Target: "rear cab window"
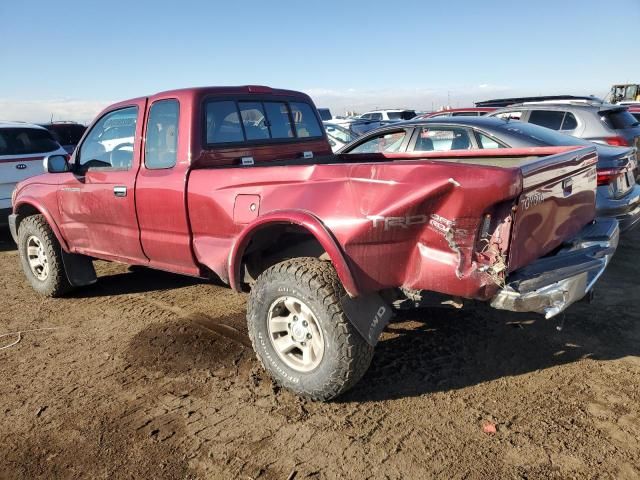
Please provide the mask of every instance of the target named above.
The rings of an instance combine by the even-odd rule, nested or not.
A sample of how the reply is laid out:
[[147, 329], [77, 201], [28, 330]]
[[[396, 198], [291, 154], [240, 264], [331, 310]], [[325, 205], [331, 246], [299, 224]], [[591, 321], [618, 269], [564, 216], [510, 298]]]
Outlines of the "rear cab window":
[[237, 143], [262, 143], [298, 141], [301, 139], [322, 138], [324, 133], [314, 108], [307, 103], [299, 101], [259, 100], [251, 100], [237, 99], [230, 100], [210, 99], [205, 102], [204, 108], [205, 124], [205, 145], [212, 146]]

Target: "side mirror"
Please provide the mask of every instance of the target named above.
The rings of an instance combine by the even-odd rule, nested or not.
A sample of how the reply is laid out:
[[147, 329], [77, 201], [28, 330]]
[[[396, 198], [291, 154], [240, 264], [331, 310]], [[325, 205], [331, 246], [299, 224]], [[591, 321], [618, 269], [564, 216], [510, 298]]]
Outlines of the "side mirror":
[[69, 171], [69, 165], [66, 156], [62, 155], [52, 155], [45, 157], [43, 163], [45, 171], [49, 173], [61, 173]]

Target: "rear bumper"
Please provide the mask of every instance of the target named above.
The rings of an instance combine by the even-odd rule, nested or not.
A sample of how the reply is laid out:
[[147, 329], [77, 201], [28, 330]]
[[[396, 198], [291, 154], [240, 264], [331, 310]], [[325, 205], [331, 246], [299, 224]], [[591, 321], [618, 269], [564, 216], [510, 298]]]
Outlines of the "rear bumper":
[[618, 220], [621, 233], [627, 231], [640, 224], [640, 185], [635, 185], [625, 196], [619, 199], [608, 198], [605, 194], [601, 194], [600, 189], [605, 187], [599, 187], [597, 198], [597, 215], [600, 217], [607, 217], [614, 218]]
[[602, 218], [584, 228], [577, 236], [555, 255], [542, 258], [510, 275], [505, 286], [491, 299], [491, 306], [498, 309], [522, 312], [533, 312], [543, 314], [547, 318], [553, 317], [584, 297], [593, 287], [606, 268], [617, 247], [619, 238], [619, 227], [616, 219]]

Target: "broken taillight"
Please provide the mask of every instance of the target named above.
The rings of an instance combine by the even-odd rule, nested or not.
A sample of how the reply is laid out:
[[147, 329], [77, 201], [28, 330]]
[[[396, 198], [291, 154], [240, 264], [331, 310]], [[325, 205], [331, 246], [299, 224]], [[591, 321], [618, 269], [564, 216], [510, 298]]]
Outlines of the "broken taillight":
[[623, 173], [623, 169], [597, 169], [597, 186], [606, 186], [612, 183], [617, 177]]

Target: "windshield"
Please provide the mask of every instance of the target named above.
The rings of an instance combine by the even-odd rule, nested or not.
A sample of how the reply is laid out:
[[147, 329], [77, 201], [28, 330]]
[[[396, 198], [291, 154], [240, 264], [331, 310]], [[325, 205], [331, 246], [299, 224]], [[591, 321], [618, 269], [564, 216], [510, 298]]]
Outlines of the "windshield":
[[33, 154], [50, 152], [60, 148], [58, 144], [47, 130], [32, 128], [2, 128], [0, 131], [0, 155], [12, 155]]
[[50, 131], [55, 139], [62, 145], [77, 145], [79, 142], [86, 128], [81, 125], [42, 125]]
[[506, 122], [500, 127], [506, 131], [515, 134], [525, 136], [538, 142], [542, 146], [564, 146], [587, 145], [591, 145], [591, 143], [585, 140], [560, 133], [547, 128], [532, 124], [512, 120]]
[[411, 110], [407, 110], [403, 111], [389, 112], [387, 114], [389, 119], [394, 120], [409, 120], [415, 117], [416, 115], [415, 111]]

